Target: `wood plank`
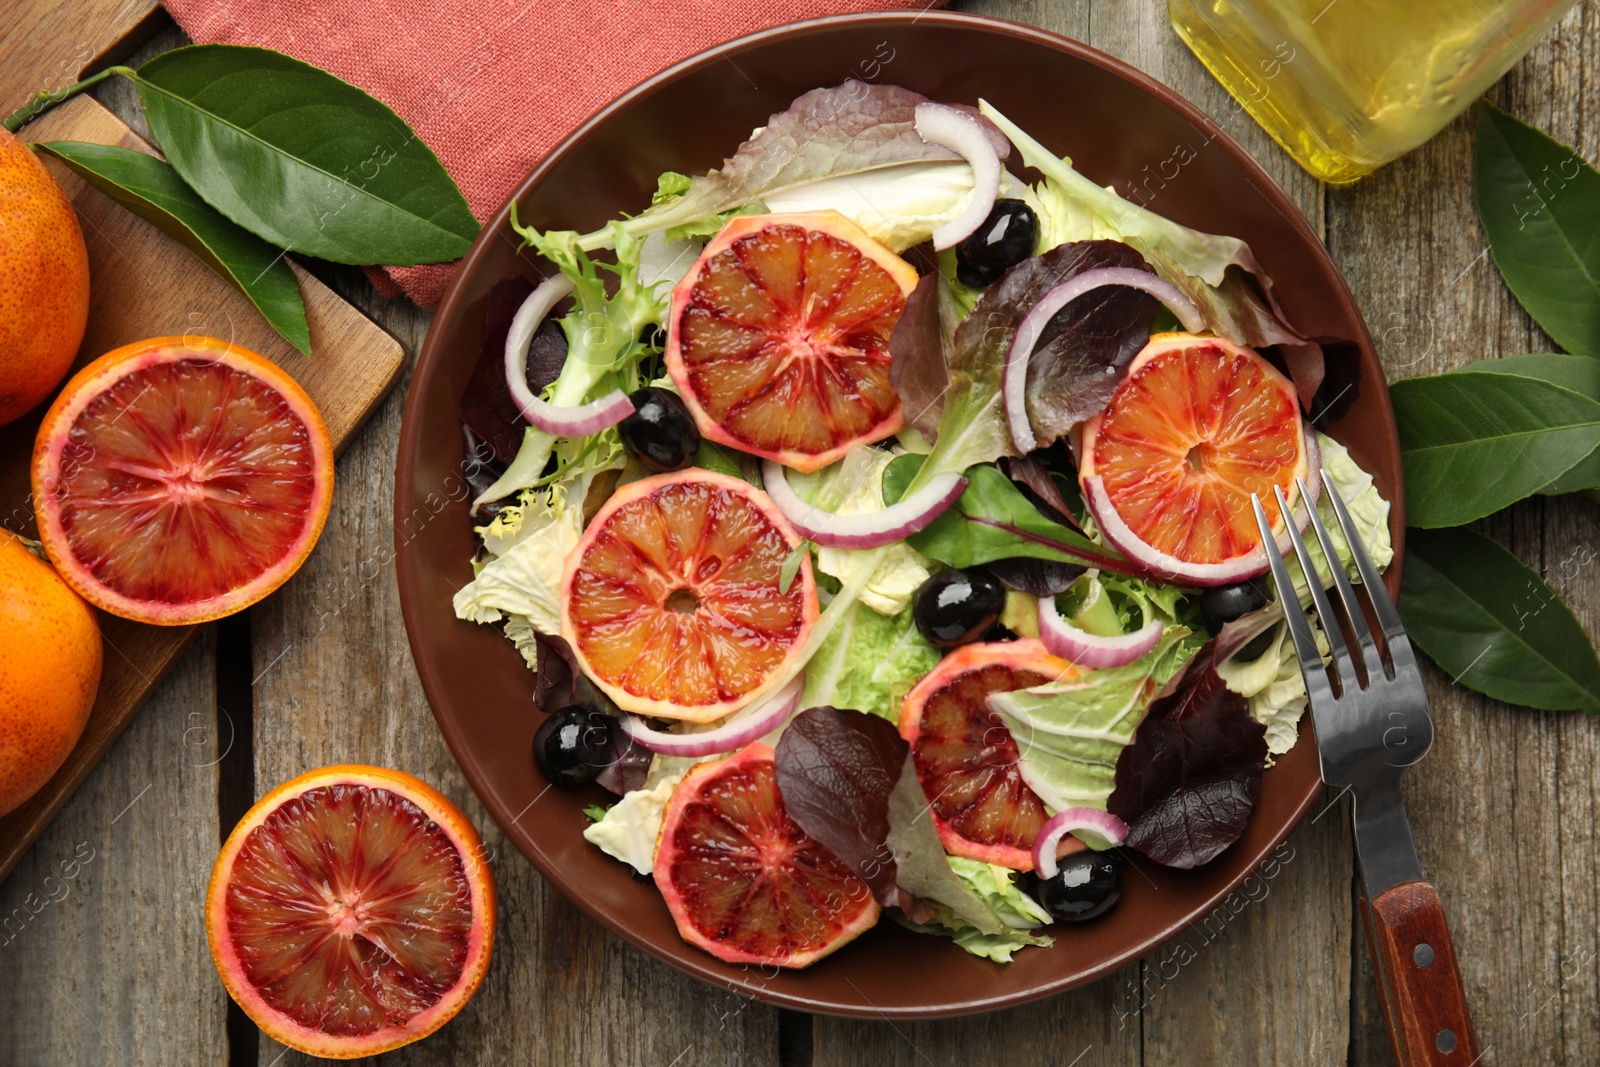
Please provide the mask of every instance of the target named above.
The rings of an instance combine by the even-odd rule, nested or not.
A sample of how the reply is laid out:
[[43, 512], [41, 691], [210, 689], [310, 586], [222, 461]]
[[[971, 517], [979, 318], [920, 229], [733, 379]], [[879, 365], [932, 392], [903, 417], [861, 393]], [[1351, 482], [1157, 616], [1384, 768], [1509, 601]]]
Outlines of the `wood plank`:
[[[333, 513], [321, 543], [302, 572], [250, 615], [258, 679], [254, 689], [256, 795], [310, 768], [341, 761], [385, 764], [418, 774], [463, 807], [493, 851], [500, 924], [487, 980], [463, 1014], [426, 1042], [409, 1050], [406, 1062], [420, 1064], [518, 1064], [726, 1062], [769, 1064], [777, 1061], [777, 1012], [685, 977], [606, 931], [558, 894], [509, 846], [466, 785], [438, 732], [410, 655], [393, 572], [393, 474], [404, 388], [380, 408], [371, 426], [341, 459]], [[431, 318], [408, 304], [378, 302], [371, 310], [405, 344], [409, 365]], [[371, 286], [354, 271], [340, 272], [339, 287], [364, 307]], [[259, 1062], [276, 1062], [284, 1049], [263, 1038]], [[292, 1052], [279, 1061], [281, 1067], [308, 1062]]]
[[155, 0], [14, 0], [0, 8], [0, 53], [6, 60], [0, 67], [0, 118], [9, 115], [29, 101], [39, 90], [54, 91], [75, 84], [90, 66], [126, 51], [150, 26], [159, 9]]
[[[45, 160], [76, 207], [89, 253], [92, 297], [89, 322], [78, 366], [122, 344], [148, 337], [190, 333], [209, 334], [239, 343], [276, 361], [304, 385], [322, 411], [336, 447], [342, 447], [392, 385], [402, 362], [398, 344], [296, 264], [316, 356], [307, 359], [278, 336], [243, 298], [180, 245], [88, 185], [54, 160]], [[107, 660], [96, 704], [82, 739], [58, 774], [32, 799], [0, 821], [0, 878], [5, 875], [110, 745], [193, 636], [193, 627], [169, 628], [142, 625], [101, 615]], [[150, 151], [149, 145], [93, 98], [75, 98], [40, 117], [20, 132], [25, 140], [73, 139]], [[28, 485], [28, 461], [42, 409], [0, 429], [0, 521], [14, 531], [32, 533], [33, 522]]]
[[[1229, 907], [1143, 962], [1142, 1063], [1149, 1065], [1303, 1063], [1343, 1060], [1347, 1042], [1350, 941], [1349, 888], [1352, 859], [1348, 826], [1342, 809], [1318, 807], [1317, 822], [1301, 826], [1270, 862], [1229, 899]], [[1317, 233], [1322, 233], [1322, 186], [1303, 172], [1231, 99], [1173, 32], [1162, 5], [1095, 4], [1091, 7], [1089, 42], [1165, 82], [1209, 114], [1226, 133], [1242, 144], [1290, 195]]]
[[227, 997], [211, 964], [202, 916], [210, 870], [220, 842], [217, 831], [218, 760], [234, 738], [229, 719], [218, 720], [213, 649], [215, 627], [204, 627], [187, 655], [56, 818], [0, 888], [0, 1034], [0, 1064], [221, 1064], [227, 1055], [224, 1025]]
[[[1441, 893], [1486, 1062], [1584, 1064], [1600, 1061], [1600, 938], [1595, 927], [1598, 857], [1592, 830], [1600, 809], [1594, 772], [1600, 753], [1594, 722], [1579, 713], [1550, 713], [1510, 707], [1469, 692], [1430, 667], [1427, 682], [1437, 729], [1434, 750], [1409, 779], [1406, 796], [1424, 870]], [[1465, 116], [1428, 145], [1330, 200], [1330, 243], [1377, 335], [1391, 377], [1440, 372], [1474, 359], [1548, 349], [1549, 344], [1517, 305], [1488, 259], [1471, 196], [1472, 126]], [[1600, 11], [1590, 3], [1569, 14], [1552, 37], [1536, 45], [1489, 97], [1593, 159], [1600, 143], [1593, 117], [1600, 105], [1600, 89], [1590, 76], [1600, 58]], [[1480, 525], [1556, 585], [1591, 636], [1600, 633], [1600, 581], [1594, 564], [1600, 545], [1595, 506], [1582, 498], [1536, 499]], [[1357, 981], [1352, 1063], [1393, 1063], [1375, 989], [1364, 959]]]
[[[979, 1020], [887, 1025], [819, 1018], [814, 1021], [816, 1063], [1067, 1063], [1083, 1052], [1081, 1063], [1207, 1064], [1311, 1062], [1343, 1057], [1348, 1040], [1351, 851], [1346, 818], [1337, 807], [1313, 825], [1303, 827], [1284, 845], [1284, 862], [1258, 874], [1231, 910], [1114, 977], [1043, 1003]], [[1171, 86], [1208, 112], [1223, 130], [1241, 142], [1290, 193], [1319, 233], [1322, 219], [1322, 191], [1239, 109], [1172, 32], [1162, 5], [1038, 0], [1023, 4], [998, 2], [957, 5], [966, 10], [1026, 21], [1086, 42], [1126, 61]]]

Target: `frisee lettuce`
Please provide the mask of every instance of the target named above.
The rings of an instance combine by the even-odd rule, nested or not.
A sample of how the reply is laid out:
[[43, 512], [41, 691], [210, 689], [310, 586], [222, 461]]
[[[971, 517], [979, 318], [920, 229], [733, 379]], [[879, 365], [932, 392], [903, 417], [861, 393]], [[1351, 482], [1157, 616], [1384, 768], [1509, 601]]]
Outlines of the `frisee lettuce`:
[[[570, 231], [542, 232], [519, 224], [514, 203], [511, 226], [523, 237], [523, 247], [532, 247], [560, 270], [573, 285], [573, 309], [558, 321], [568, 341], [567, 357], [557, 380], [546, 390], [543, 399], [566, 408], [594, 401], [617, 388], [629, 393], [644, 384], [642, 363], [657, 350], [639, 339], [644, 326], [661, 323], [667, 305], [667, 287], [661, 281], [645, 284], [640, 275], [641, 242], [623, 230], [620, 223], [610, 223], [616, 251], [614, 264], [596, 260], [577, 247], [575, 234]], [[476, 500], [475, 505], [497, 500], [539, 483], [559, 439], [529, 426], [518, 454], [499, 479]], [[608, 293], [606, 275], [616, 277], [616, 293]], [[579, 452], [592, 447], [590, 438], [577, 445]]]

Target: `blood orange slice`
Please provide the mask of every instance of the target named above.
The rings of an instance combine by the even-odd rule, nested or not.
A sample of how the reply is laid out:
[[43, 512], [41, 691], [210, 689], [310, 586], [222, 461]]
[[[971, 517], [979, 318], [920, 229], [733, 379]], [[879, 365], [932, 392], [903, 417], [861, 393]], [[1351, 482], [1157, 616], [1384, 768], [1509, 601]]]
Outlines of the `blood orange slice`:
[[673, 792], [663, 822], [652, 873], [683, 939], [728, 962], [802, 968], [831, 953], [874, 925], [881, 910], [867, 884], [843, 860], [804, 833], [785, 813], [777, 783], [773, 750], [757, 742], [722, 760], [695, 766]]
[[1016, 641], [967, 645], [948, 655], [905, 696], [898, 727], [909, 744], [919, 780], [928, 799], [934, 824], [948, 853], [1024, 871], [1032, 869], [1031, 845], [1048, 817], [1043, 802], [1024, 781], [1018, 768], [1019, 747], [1001, 718], [986, 706], [989, 694], [1025, 688], [1075, 676], [1079, 672], [1073, 663], [1051, 655], [1037, 638]]
[[215, 863], [207, 898], [206, 928], [213, 959], [229, 994], [266, 1034], [290, 1047], [315, 1056], [344, 1059], [373, 1055], [428, 1036], [456, 1014], [479, 986], [489, 963], [496, 918], [493, 879], [472, 826], [455, 806], [422, 781], [399, 771], [347, 764], [315, 770], [285, 783], [261, 799], [234, 828]]
[[1128, 374], [1104, 410], [1082, 426], [1080, 476], [1085, 496], [1105, 536], [1119, 549], [1160, 576], [1205, 585], [1229, 584], [1262, 573], [1267, 567], [1249, 497], [1255, 492], [1268, 502], [1267, 512], [1280, 527], [1283, 520], [1272, 500], [1273, 486], [1282, 488], [1292, 504], [1298, 496], [1294, 479], [1308, 475], [1314, 446], [1307, 441], [1294, 384], [1256, 353], [1219, 338], [1173, 333], [1156, 335], [1130, 365]]
[[801, 540], [765, 494], [737, 478], [695, 469], [642, 479], [620, 488], [598, 512], [567, 559], [562, 586], [561, 630], [586, 673], [624, 710], [696, 722], [711, 722], [769, 693], [782, 679], [784, 666], [799, 653], [819, 612], [809, 557], [785, 587], [782, 567]]
[[114, 350], [85, 367], [68, 383], [45, 416], [36, 441], [31, 475], [41, 541], [61, 576], [88, 601], [115, 615], [157, 625], [186, 625], [229, 615], [263, 598], [287, 580], [308, 556], [323, 528], [333, 497], [333, 447], [320, 414], [303, 389], [277, 365], [252, 352], [212, 337], [153, 338]]
[[672, 293], [665, 364], [705, 437], [803, 471], [813, 471], [843, 456], [853, 444], [877, 441], [898, 431], [903, 424], [900, 401], [890, 385], [888, 340], [918, 279], [915, 269], [836, 212], [736, 217], [714, 238]]

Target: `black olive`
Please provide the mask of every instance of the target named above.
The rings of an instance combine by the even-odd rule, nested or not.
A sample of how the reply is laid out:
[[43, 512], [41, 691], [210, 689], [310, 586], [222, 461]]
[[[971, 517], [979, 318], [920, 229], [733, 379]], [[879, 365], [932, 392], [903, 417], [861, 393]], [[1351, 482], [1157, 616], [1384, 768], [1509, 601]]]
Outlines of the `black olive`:
[[979, 568], [963, 569], [950, 568], [934, 574], [919, 586], [913, 597], [913, 619], [920, 632], [935, 646], [952, 648], [981, 639], [997, 621], [1004, 607], [1005, 588], [992, 574]]
[[1098, 917], [1110, 909], [1120, 898], [1121, 867], [1114, 853], [1085, 850], [1076, 852], [1061, 860], [1056, 875], [1046, 880], [1033, 873], [1033, 894], [1043, 908], [1058, 922], [1081, 922]]
[[636, 410], [619, 423], [618, 428], [624, 447], [646, 467], [658, 473], [682, 469], [691, 464], [700, 444], [700, 434], [679, 397], [669, 391], [653, 387], [644, 387], [628, 396]]
[[1262, 580], [1258, 578], [1231, 585], [1206, 588], [1201, 595], [1199, 605], [1202, 623], [1213, 636], [1226, 624], [1266, 606], [1272, 600]]
[[961, 284], [974, 288], [986, 287], [996, 281], [1011, 267], [1032, 256], [1038, 233], [1038, 221], [1033, 211], [1023, 201], [1015, 199], [999, 199], [984, 222], [971, 234], [958, 244], [956, 252], [956, 275]]
[[539, 726], [534, 739], [533, 754], [539, 770], [551, 784], [559, 786], [576, 786], [593, 780], [607, 763], [613, 744], [606, 720], [602, 715], [580, 705], [571, 705], [551, 715]]

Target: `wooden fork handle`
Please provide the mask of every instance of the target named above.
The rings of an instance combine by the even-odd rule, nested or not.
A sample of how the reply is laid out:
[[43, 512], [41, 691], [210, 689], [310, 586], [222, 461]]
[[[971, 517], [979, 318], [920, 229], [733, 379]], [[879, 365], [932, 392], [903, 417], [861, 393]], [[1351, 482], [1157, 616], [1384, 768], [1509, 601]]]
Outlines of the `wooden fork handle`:
[[1465, 1067], [1477, 1063], [1480, 1055], [1440, 899], [1431, 884], [1419, 880], [1391, 887], [1370, 902], [1362, 900], [1368, 945], [1382, 990], [1385, 1011], [1399, 1067]]

